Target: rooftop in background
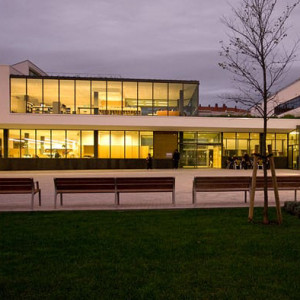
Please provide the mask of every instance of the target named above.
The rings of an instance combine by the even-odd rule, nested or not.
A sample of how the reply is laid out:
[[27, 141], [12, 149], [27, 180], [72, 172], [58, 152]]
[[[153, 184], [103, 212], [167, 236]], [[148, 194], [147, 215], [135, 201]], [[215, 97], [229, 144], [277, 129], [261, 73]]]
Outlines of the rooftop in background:
[[198, 110], [198, 116], [209, 116], [213, 115], [214, 116], [218, 115], [237, 116], [244, 116], [249, 115], [249, 112], [247, 110], [238, 108], [236, 106], [234, 107], [227, 107], [224, 103], [221, 107], [217, 104], [214, 105], [216, 106], [209, 106], [211, 105], [205, 106], [203, 106], [199, 105]]

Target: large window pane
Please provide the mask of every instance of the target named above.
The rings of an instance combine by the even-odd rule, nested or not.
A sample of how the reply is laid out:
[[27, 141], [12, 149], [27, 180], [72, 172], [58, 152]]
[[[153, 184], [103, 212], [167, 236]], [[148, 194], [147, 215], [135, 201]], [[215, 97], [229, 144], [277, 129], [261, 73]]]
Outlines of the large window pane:
[[14, 113], [26, 113], [26, 79], [20, 78], [11, 78], [11, 112]]
[[106, 81], [92, 81], [92, 99], [93, 113], [96, 114], [106, 114]]
[[220, 143], [220, 134], [218, 133], [203, 133], [199, 132], [198, 135], [198, 143], [210, 144], [211, 143]]
[[62, 113], [76, 113], [75, 109], [74, 108], [74, 80], [60, 80], [60, 108], [58, 107], [54, 107], [53, 105], [53, 113], [60, 113], [60, 109]]
[[110, 132], [108, 131], [98, 131], [98, 157], [101, 158], [110, 158]]
[[180, 115], [180, 102], [182, 105], [182, 101], [179, 99], [183, 97], [183, 86], [182, 84], [178, 84], [170, 83], [169, 86], [169, 115], [172, 116], [172, 115], [176, 116]]
[[126, 131], [126, 137], [125, 141], [126, 149], [126, 153], [125, 157], [128, 158], [139, 158], [139, 132], [137, 131]]
[[90, 81], [78, 80], [76, 80], [76, 101], [77, 113], [80, 114], [91, 114], [91, 100]]
[[65, 158], [66, 156], [66, 131], [64, 130], [52, 130], [52, 157], [57, 158]]
[[154, 83], [154, 114], [160, 116], [167, 116], [168, 114], [168, 84], [166, 83]]
[[52, 154], [51, 153], [51, 139], [50, 130], [37, 130], [36, 134], [37, 144], [37, 156], [40, 158], [51, 158]]
[[8, 157], [11, 158], [20, 158], [21, 149], [22, 143], [20, 137], [20, 130], [9, 130], [8, 147]]
[[27, 112], [32, 113], [42, 113], [43, 102], [42, 101], [42, 80], [40, 79], [28, 79], [27, 82]]
[[183, 113], [181, 114], [189, 116], [197, 114], [198, 110], [198, 85], [196, 84], [184, 84], [184, 94]]
[[67, 152], [67, 158], [80, 158], [80, 131], [78, 130], [68, 130], [67, 133], [67, 140], [66, 144]]
[[21, 130], [21, 157], [24, 158], [37, 158], [35, 148], [36, 144], [35, 135], [35, 130]]
[[139, 82], [138, 85], [138, 106], [141, 111], [141, 114], [144, 115], [151, 115], [153, 114], [152, 109], [153, 105], [152, 92], [152, 83], [150, 82]]
[[123, 82], [123, 114], [126, 115], [134, 115], [141, 114], [141, 109], [137, 110], [137, 82]]
[[124, 158], [124, 132], [122, 131], [112, 131], [111, 134], [111, 158]]
[[108, 81], [107, 84], [107, 114], [112, 114], [110, 115], [117, 114], [121, 114], [122, 112], [122, 83], [117, 81]]
[[94, 131], [83, 131], [81, 132], [82, 138], [82, 157], [85, 158], [93, 158], [94, 156]]
[[[58, 80], [52, 79], [44, 79], [44, 98], [43, 109], [43, 113], [53, 113], [55, 109], [55, 113], [59, 113], [58, 86]], [[62, 108], [65, 109], [65, 108], [66, 107]], [[67, 112], [70, 113], [70, 111]]]
[[153, 132], [147, 132], [141, 131], [140, 134], [140, 158], [146, 158], [149, 152], [153, 157]]

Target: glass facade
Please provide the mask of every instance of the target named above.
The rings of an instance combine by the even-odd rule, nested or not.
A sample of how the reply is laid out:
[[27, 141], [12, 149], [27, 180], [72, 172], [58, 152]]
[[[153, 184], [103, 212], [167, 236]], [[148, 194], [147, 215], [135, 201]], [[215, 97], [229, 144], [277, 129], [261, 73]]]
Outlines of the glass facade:
[[193, 83], [175, 82], [120, 80], [70, 79], [38, 78], [21, 78], [12, 76], [11, 81], [11, 113], [39, 113], [62, 114], [95, 114], [118, 115], [145, 115], [168, 116], [190, 116], [197, 115], [198, 101], [198, 82]]

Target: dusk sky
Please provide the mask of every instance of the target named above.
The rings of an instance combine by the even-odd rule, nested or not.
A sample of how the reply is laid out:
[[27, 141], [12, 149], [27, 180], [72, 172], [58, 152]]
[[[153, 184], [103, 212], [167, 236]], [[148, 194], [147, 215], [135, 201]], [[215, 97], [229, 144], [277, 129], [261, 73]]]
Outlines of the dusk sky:
[[[230, 74], [218, 67], [220, 46], [219, 41], [226, 38], [226, 29], [220, 20], [221, 16], [232, 16], [229, 3], [235, 6], [242, 0], [221, 1], [217, 0], [204, 1], [198, 0], [154, 0], [150, 1], [138, 0], [84, 0], [53, 0], [49, 1], [31, 0], [0, 0], [0, 64], [10, 64], [29, 59], [46, 72], [99, 74], [99, 76], [118, 76], [131, 78], [200, 80], [200, 104], [225, 103], [218, 96], [232, 91], [232, 84]], [[290, 26], [288, 40], [292, 41], [299, 38], [300, 20], [300, 7], [297, 7], [289, 21]], [[297, 60], [282, 83], [282, 87], [300, 77], [300, 49]], [[280, 0], [281, 3], [292, 3], [292, 0]]]

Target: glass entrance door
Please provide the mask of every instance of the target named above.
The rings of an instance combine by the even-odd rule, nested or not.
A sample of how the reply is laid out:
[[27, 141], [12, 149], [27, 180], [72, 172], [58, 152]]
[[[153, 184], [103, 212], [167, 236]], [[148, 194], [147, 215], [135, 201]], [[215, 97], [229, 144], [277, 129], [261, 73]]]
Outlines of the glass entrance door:
[[214, 145], [192, 144], [184, 144], [182, 148], [181, 159], [181, 166], [184, 168], [221, 168], [221, 145]]
[[298, 145], [290, 145], [288, 148], [288, 168], [291, 169], [298, 169]]

